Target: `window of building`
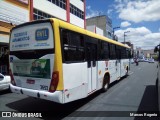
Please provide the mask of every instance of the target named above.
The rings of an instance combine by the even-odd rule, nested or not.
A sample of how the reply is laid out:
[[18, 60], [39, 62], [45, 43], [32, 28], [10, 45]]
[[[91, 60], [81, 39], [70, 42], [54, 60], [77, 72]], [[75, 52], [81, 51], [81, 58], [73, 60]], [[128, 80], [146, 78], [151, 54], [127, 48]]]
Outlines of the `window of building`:
[[70, 5], [70, 13], [71, 13], [78, 17], [82, 19], [84, 19], [84, 12], [80, 10], [80, 9], [75, 6], [71, 4]]
[[61, 8], [66, 10], [66, 0], [47, 0], [50, 2], [60, 7]]
[[68, 63], [79, 62], [83, 62], [85, 59], [84, 44], [84, 36], [78, 33], [72, 32], [71, 31], [62, 29], [61, 32], [62, 40], [61, 38], [62, 44], [63, 58], [63, 62]]
[[36, 9], [34, 9], [34, 14], [33, 12], [34, 18], [34, 20], [43, 19], [54, 17], [48, 14], [43, 12]]

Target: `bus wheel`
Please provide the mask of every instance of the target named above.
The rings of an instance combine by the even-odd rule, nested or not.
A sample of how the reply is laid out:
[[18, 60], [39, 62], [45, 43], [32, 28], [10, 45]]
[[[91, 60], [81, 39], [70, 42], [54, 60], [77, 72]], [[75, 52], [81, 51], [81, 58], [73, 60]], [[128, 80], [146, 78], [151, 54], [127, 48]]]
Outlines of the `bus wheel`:
[[109, 75], [105, 75], [103, 82], [102, 92], [106, 92], [108, 90], [109, 86]]

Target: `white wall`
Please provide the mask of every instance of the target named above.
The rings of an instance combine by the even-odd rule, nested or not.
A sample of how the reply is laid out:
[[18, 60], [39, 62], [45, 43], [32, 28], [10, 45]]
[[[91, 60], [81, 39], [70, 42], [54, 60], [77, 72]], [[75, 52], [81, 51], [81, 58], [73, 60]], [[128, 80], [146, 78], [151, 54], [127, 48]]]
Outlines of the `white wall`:
[[96, 33], [103, 36], [104, 34], [103, 30], [97, 27], [96, 28]]
[[95, 25], [91, 25], [93, 26], [86, 26], [86, 29], [90, 31], [95, 33]]
[[0, 43], [9, 43], [9, 35], [1, 35], [0, 33]]
[[[70, 23], [78, 26], [82, 28], [84, 28], [84, 20], [70, 13]], [[72, 4], [81, 10], [84, 11], [84, 2], [83, 2], [80, 0], [70, 0], [71, 5]]]
[[90, 31], [103, 36], [103, 30], [98, 27], [97, 27], [94, 25], [90, 26], [87, 26], [86, 29]]
[[84, 20], [70, 13], [70, 23], [80, 27], [83, 28], [84, 28]]
[[66, 21], [67, 19], [66, 14], [66, 10], [63, 9], [50, 2], [46, 0], [33, 0], [33, 7], [44, 12], [49, 14], [58, 18]]
[[[34, 8], [35, 8], [49, 14], [54, 16], [65, 21], [67, 21], [66, 10], [63, 9], [50, 2], [46, 0], [33, 0], [33, 4]], [[78, 26], [82, 28], [84, 28], [84, 20], [70, 13], [70, 23]], [[74, 5], [81, 10], [84, 11], [84, 3], [82, 1], [78, 0], [70, 0], [70, 3]]]
[[70, 0], [71, 5], [72, 4], [81, 10], [84, 11], [84, 3], [80, 0]]
[[0, 20], [5, 22], [9, 22], [10, 24], [10, 22], [17, 25], [21, 23], [28, 22], [29, 20], [29, 10], [16, 6], [4, 1], [0, 0]]

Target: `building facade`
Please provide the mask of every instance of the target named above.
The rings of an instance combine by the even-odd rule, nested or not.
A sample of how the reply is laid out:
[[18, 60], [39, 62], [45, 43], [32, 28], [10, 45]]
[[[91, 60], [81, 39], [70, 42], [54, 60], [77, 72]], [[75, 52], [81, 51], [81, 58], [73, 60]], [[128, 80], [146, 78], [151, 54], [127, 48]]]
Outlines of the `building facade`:
[[94, 25], [98, 27], [103, 30], [103, 34], [104, 36], [112, 39], [112, 21], [109, 17], [105, 15], [100, 15], [102, 16], [98, 16], [86, 19], [86, 25], [89, 26], [93, 26]]
[[85, 28], [85, 0], [31, 0], [33, 5], [33, 18], [34, 20], [48, 18], [53, 17], [58, 18], [62, 20], [66, 21], [70, 23], [78, 26], [82, 28]]
[[[34, 20], [49, 18], [53, 17], [58, 18], [67, 22], [73, 24], [82, 28], [86, 28], [85, 12], [86, 0], [0, 0], [0, 58], [2, 58], [2, 55], [6, 54], [9, 48], [9, 36], [11, 28], [22, 23], [27, 22]], [[0, 73], [2, 70], [2, 68], [1, 68], [4, 63], [3, 64], [1, 59], [0, 64]], [[7, 69], [5, 68], [3, 68], [3, 71]]]
[[[0, 43], [9, 43], [9, 32], [11, 28], [15, 25], [17, 25], [26, 22], [39, 19], [43, 19], [53, 17], [58, 18], [65, 21], [83, 28], [86, 28], [85, 13], [85, 0], [0, 0]], [[3, 33], [7, 33], [7, 37], [6, 34], [1, 34]]]
[[16, 25], [26, 22], [30, 21], [30, 1], [28, 0], [0, 0], [0, 73], [4, 74], [8, 74], [9, 72], [9, 63], [8, 59], [9, 55], [8, 50], [9, 52], [9, 37], [11, 28], [15, 26]]
[[107, 15], [106, 18], [106, 31], [107, 37], [112, 39], [113, 38], [112, 35], [112, 31], [113, 33], [112, 28], [112, 21]]
[[90, 26], [86, 26], [86, 29], [90, 31], [100, 35], [103, 36], [104, 35], [103, 30], [94, 25]]
[[149, 49], [151, 50], [142, 50], [143, 55], [147, 58], [151, 58], [152, 56], [153, 54], [153, 56], [157, 54], [154, 53], [154, 49]]

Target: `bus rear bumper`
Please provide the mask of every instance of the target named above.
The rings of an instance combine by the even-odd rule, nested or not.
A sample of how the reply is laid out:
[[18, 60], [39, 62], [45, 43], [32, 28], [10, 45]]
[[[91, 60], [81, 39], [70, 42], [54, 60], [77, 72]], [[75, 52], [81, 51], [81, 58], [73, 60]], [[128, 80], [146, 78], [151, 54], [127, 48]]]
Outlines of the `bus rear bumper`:
[[63, 96], [62, 98], [63, 94], [63, 91], [56, 91], [53, 93], [52, 93], [45, 91], [36, 90], [24, 88], [18, 87], [11, 84], [10, 83], [10, 88], [13, 93], [22, 94], [30, 96], [37, 98], [48, 100], [53, 101], [59, 103], [63, 103], [63, 98], [62, 100]]

